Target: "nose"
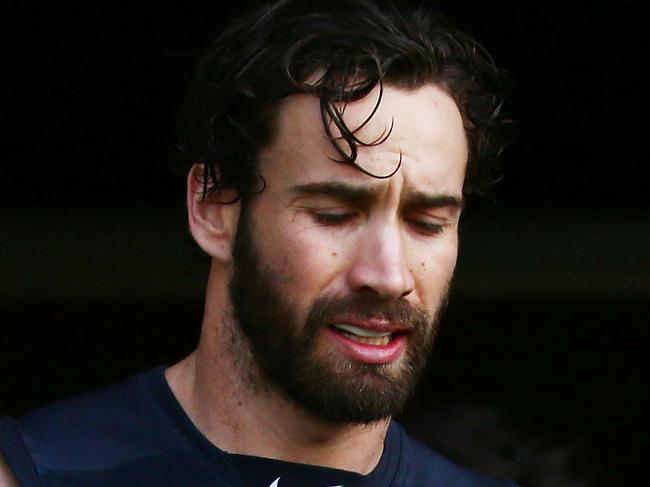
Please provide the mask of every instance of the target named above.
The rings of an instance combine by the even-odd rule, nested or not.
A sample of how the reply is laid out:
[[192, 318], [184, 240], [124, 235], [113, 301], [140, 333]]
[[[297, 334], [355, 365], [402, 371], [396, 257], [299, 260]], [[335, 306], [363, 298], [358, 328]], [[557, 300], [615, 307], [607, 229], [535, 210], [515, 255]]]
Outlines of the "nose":
[[411, 271], [408, 266], [403, 238], [401, 230], [397, 224], [379, 223], [369, 227], [360, 237], [355, 256], [349, 270], [348, 277], [349, 284], [353, 291], [371, 291], [387, 301], [407, 297], [414, 289], [415, 282]]

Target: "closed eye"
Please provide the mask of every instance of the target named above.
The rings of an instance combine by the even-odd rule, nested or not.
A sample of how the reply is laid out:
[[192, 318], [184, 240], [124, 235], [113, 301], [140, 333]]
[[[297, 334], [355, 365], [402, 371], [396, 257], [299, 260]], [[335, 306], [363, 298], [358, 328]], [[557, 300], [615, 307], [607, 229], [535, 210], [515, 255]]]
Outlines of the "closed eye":
[[412, 219], [407, 221], [418, 231], [422, 233], [430, 235], [434, 235], [442, 233], [444, 229], [444, 225], [442, 224], [429, 221]]
[[348, 222], [354, 219], [357, 216], [353, 213], [346, 213], [324, 212], [314, 212], [314, 217], [318, 223], [325, 225], [340, 225]]

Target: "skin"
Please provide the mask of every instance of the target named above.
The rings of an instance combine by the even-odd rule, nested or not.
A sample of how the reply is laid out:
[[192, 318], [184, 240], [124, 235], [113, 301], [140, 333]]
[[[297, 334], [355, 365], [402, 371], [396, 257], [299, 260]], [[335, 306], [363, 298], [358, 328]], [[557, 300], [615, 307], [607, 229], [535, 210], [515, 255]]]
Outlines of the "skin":
[[19, 485], [9, 468], [6, 464], [1, 454], [0, 455], [0, 487], [19, 487]]
[[[264, 265], [278, 276], [278, 285], [297, 313], [297, 323], [303, 323], [313, 300], [328, 295], [348, 296], [363, 292], [375, 293], [386, 300], [406, 300], [434, 316], [454, 272], [458, 245], [458, 223], [462, 206], [462, 191], [467, 159], [467, 144], [460, 114], [452, 98], [433, 84], [409, 91], [386, 85], [380, 107], [373, 119], [356, 134], [362, 141], [374, 142], [394, 124], [391, 135], [380, 145], [359, 148], [358, 163], [375, 174], [390, 174], [402, 157], [401, 169], [389, 179], [375, 179], [350, 166], [331, 161], [336, 155], [322, 128], [318, 100], [305, 94], [286, 99], [278, 116], [278, 133], [272, 144], [261, 152], [260, 170], [266, 181], [266, 190], [255, 199], [251, 211], [254, 233]], [[329, 423], [306, 412], [270, 384], [254, 387], [254, 363], [233, 319], [227, 288], [232, 274], [232, 247], [240, 211], [239, 204], [224, 205], [201, 200], [199, 184], [192, 173], [188, 179], [188, 209], [190, 229], [196, 241], [212, 258], [201, 338], [197, 351], [165, 372], [172, 390], [196, 426], [211, 442], [226, 451], [345, 469], [365, 474], [377, 466], [390, 418], [367, 425]], [[347, 106], [344, 114], [348, 127], [358, 127], [372, 111], [378, 96], [377, 89], [366, 98]], [[325, 331], [318, 341], [318, 353], [345, 355]], [[357, 196], [350, 198], [329, 191], [341, 183]], [[391, 367], [399, 368], [400, 357]]]

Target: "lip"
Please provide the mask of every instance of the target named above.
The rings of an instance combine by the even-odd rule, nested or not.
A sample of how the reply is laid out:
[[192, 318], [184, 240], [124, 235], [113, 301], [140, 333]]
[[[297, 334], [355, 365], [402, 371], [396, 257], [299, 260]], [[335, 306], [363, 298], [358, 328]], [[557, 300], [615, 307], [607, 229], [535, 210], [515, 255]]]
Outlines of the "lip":
[[343, 324], [347, 324], [370, 330], [379, 332], [402, 333], [407, 332], [407, 328], [387, 319], [381, 318], [360, 319], [341, 316], [337, 316], [329, 322], [332, 324], [337, 323]]
[[[404, 333], [393, 336], [390, 342], [385, 345], [374, 345], [358, 342], [346, 337], [332, 328], [325, 329], [342, 353], [352, 360], [368, 364], [388, 364], [396, 361], [403, 353], [406, 347], [407, 341], [407, 337]], [[390, 331], [392, 329], [371, 327], [364, 326], [364, 328], [368, 328], [379, 331]], [[362, 325], [345, 320], [345, 323], [357, 326]]]

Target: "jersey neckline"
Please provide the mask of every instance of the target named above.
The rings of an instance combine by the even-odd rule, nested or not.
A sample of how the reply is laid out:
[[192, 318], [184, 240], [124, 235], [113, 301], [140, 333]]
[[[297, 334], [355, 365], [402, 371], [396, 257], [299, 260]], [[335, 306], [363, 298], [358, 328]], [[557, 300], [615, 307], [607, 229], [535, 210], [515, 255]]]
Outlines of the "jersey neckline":
[[[211, 442], [194, 424], [174, 394], [165, 376], [165, 371], [167, 367], [163, 365], [155, 368], [139, 377], [142, 386], [149, 390], [151, 394], [144, 396], [156, 398], [150, 404], [156, 410], [170, 430], [177, 442], [185, 449], [190, 449], [200, 452], [201, 457], [214, 468], [218, 468], [225, 475], [236, 485], [244, 485], [239, 473], [230, 458], [230, 454], [222, 450]], [[345, 485], [345, 487], [379, 487], [383, 485], [391, 485], [391, 481], [398, 470], [401, 456], [402, 439], [401, 431], [395, 421], [391, 420], [384, 443], [383, 453], [377, 466], [367, 475], [360, 475], [357, 481]], [[282, 460], [272, 460], [286, 464], [293, 464]], [[317, 468], [329, 468], [315, 466]]]

